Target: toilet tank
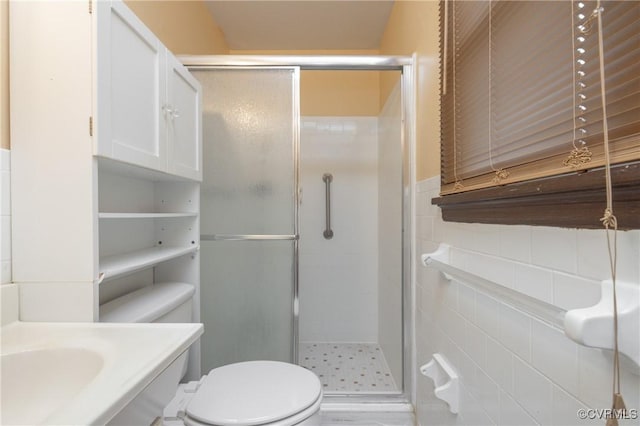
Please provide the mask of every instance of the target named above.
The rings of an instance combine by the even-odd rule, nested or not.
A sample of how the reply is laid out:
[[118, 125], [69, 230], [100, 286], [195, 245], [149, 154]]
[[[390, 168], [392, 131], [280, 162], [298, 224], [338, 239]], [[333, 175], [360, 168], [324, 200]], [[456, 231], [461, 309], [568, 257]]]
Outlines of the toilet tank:
[[[153, 284], [115, 299], [100, 306], [100, 322], [124, 322], [181, 323], [192, 322], [194, 286], [189, 284], [177, 282], [166, 282]], [[186, 373], [187, 367], [188, 351], [178, 358], [162, 373], [140, 394], [109, 422], [110, 425], [150, 424], [159, 416], [166, 405], [174, 396], [178, 384]]]

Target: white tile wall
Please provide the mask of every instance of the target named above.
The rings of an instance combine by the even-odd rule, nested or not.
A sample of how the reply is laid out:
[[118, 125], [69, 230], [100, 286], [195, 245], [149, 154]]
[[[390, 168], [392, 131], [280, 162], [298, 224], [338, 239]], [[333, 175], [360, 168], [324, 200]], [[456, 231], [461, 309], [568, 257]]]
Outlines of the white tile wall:
[[12, 282], [11, 273], [11, 205], [10, 188], [11, 184], [10, 167], [10, 151], [5, 149], [0, 149], [0, 285]]
[[[418, 365], [428, 362], [434, 352], [444, 353], [460, 373], [462, 386], [460, 412], [457, 416], [448, 414], [447, 406], [434, 402], [433, 387], [428, 378], [419, 377], [417, 387], [417, 419], [420, 424], [461, 425], [493, 424], [498, 425], [553, 425], [604, 424], [602, 420], [586, 421], [578, 419], [577, 410], [583, 408], [604, 409], [610, 406], [612, 352], [583, 347], [569, 339], [561, 332], [467, 285], [444, 280], [437, 271], [420, 266], [419, 255], [433, 250], [441, 241], [453, 246], [451, 263], [528, 295], [566, 309], [590, 306], [600, 300], [600, 280], [609, 276], [604, 231], [541, 227], [444, 223], [438, 208], [430, 205], [430, 199], [438, 194], [439, 177], [418, 182], [416, 189], [417, 223], [416, 290], [416, 344]], [[638, 283], [640, 274], [640, 230], [618, 233], [618, 279]], [[622, 388], [628, 409], [640, 409], [640, 375], [623, 361]], [[638, 420], [624, 420], [620, 424], [638, 424]]]
[[[301, 117], [301, 151], [300, 184], [302, 191], [300, 210], [300, 340], [322, 342], [377, 342], [378, 334], [377, 308], [378, 304], [378, 281], [377, 277], [378, 243], [378, 123], [377, 117]], [[334, 175], [331, 187], [331, 221], [334, 237], [327, 241], [322, 234], [325, 227], [325, 185], [321, 178], [325, 172]]]
[[3, 326], [19, 319], [19, 290], [17, 284], [6, 284], [4, 285], [0, 285], [0, 325]]

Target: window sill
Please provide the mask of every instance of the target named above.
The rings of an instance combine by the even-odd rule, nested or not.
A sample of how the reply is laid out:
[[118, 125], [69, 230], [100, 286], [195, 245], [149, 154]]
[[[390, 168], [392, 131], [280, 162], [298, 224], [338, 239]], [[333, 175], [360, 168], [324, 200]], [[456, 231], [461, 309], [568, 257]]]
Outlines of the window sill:
[[[494, 224], [554, 226], [559, 227], [602, 229], [600, 219], [606, 206], [605, 175], [603, 167], [584, 172], [568, 174], [498, 187], [477, 190], [433, 198], [431, 203], [442, 208], [443, 221]], [[640, 229], [640, 161], [612, 166], [611, 170], [613, 186], [613, 207], [620, 229]]]

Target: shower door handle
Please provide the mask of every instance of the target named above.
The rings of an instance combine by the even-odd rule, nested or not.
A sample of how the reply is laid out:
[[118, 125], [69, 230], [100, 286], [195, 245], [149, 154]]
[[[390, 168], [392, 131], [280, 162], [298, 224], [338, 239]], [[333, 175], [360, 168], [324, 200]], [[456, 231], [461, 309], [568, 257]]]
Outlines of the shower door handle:
[[331, 228], [330, 203], [330, 198], [331, 191], [330, 187], [333, 177], [331, 173], [325, 173], [322, 178], [325, 183], [326, 211], [325, 209], [326, 217], [326, 228], [323, 233], [324, 239], [329, 239], [333, 238], [333, 232]]

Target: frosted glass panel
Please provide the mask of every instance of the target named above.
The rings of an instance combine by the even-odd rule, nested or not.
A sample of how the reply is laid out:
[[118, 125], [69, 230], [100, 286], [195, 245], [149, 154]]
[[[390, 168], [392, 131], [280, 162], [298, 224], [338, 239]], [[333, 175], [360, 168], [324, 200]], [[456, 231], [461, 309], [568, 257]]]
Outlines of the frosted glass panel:
[[[295, 89], [297, 82], [296, 69], [223, 69], [191, 71], [203, 86], [203, 182], [201, 188], [201, 234], [268, 235], [291, 235], [295, 233], [295, 145], [297, 141], [298, 122]], [[201, 342], [203, 371], [231, 363], [249, 360], [269, 360], [292, 361], [295, 241], [289, 240], [235, 241], [205, 241], [201, 241], [201, 318], [206, 329]]]
[[204, 179], [202, 186], [201, 211], [201, 229], [203, 234], [219, 233], [224, 234], [292, 234], [294, 221], [294, 126], [295, 114], [293, 90], [294, 69], [206, 70], [192, 72], [203, 85]]
[[202, 241], [201, 253], [202, 276], [201, 285], [201, 319], [206, 327], [202, 340], [202, 371], [207, 372], [212, 368], [235, 362], [250, 360], [276, 360], [292, 362], [292, 352], [293, 250], [293, 241], [220, 241], [210, 242]]

